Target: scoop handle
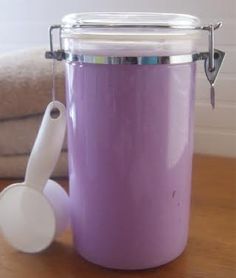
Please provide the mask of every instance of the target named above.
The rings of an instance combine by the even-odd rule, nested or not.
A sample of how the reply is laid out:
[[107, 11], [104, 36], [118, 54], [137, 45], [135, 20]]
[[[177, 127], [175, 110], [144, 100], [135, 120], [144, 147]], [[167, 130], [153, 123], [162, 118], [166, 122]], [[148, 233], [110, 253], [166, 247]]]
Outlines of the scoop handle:
[[[62, 147], [65, 135], [66, 123], [65, 106], [58, 101], [54, 101], [49, 103], [46, 109], [38, 134], [31, 153], [28, 162], [26, 170], [25, 179], [25, 184], [34, 188], [40, 191], [42, 191], [47, 181], [51, 175], [55, 167], [59, 157]], [[51, 115], [52, 110], [56, 108], [59, 112], [59, 116], [55, 118]]]

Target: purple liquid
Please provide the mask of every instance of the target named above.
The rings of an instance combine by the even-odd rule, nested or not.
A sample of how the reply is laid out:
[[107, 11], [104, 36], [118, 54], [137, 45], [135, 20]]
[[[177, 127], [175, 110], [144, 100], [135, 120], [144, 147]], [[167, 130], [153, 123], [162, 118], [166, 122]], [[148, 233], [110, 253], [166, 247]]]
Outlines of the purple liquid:
[[193, 140], [193, 113], [195, 82], [195, 63], [180, 65], [107, 65], [86, 64], [67, 65], [68, 142], [69, 152], [70, 187], [70, 196], [75, 247], [82, 256], [92, 262], [107, 267], [121, 269], [141, 269], [159, 266], [172, 260], [182, 253], [187, 242], [190, 201]]

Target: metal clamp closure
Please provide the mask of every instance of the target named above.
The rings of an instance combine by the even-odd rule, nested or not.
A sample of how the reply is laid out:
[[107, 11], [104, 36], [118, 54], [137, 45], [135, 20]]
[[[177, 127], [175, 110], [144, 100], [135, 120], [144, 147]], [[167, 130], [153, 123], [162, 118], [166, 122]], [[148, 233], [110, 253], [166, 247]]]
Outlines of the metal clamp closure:
[[209, 32], [208, 37], [208, 41], [209, 49], [208, 56], [203, 60], [205, 60], [204, 67], [206, 76], [210, 84], [210, 101], [213, 109], [214, 107], [215, 109], [215, 90], [214, 85], [218, 74], [225, 56], [225, 52], [218, 50], [214, 48], [214, 31], [218, 29], [222, 26], [222, 22], [220, 22], [216, 24], [203, 27], [203, 30], [205, 30]]

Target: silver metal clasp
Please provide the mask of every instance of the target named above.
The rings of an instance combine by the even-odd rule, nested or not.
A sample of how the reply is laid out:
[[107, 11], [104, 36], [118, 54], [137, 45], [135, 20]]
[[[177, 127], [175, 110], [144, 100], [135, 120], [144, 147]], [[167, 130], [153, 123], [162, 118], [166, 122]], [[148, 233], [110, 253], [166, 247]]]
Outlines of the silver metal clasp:
[[[62, 48], [61, 30], [62, 29], [61, 25], [52, 25], [51, 27], [50, 25], [49, 31], [50, 49], [50, 51], [46, 51], [45, 54], [45, 58], [48, 59], [55, 59], [59, 61], [61, 61], [65, 59], [65, 53], [63, 49]], [[53, 43], [53, 32], [54, 30], [58, 30], [59, 32], [59, 50], [54, 50]]]
[[[214, 56], [212, 65], [210, 55], [209, 53], [209, 58], [206, 59], [204, 65], [205, 73], [208, 80], [210, 84], [210, 101], [213, 109], [214, 107], [215, 109], [215, 86], [214, 88], [215, 82], [217, 77], [223, 61], [225, 54], [223, 51], [216, 49], [214, 49]], [[212, 67], [213, 66], [215, 67]]]
[[201, 27], [202, 30], [205, 30], [209, 32], [208, 37], [208, 53], [200, 53], [200, 59], [201, 59], [205, 60], [204, 67], [206, 76], [210, 84], [210, 101], [213, 109], [214, 107], [215, 109], [215, 87], [214, 89], [215, 82], [222, 64], [224, 59], [225, 54], [226, 53], [222, 51], [214, 48], [214, 43], [215, 45], [214, 38], [214, 31], [218, 29], [222, 26], [222, 22], [220, 22], [214, 25], [210, 25]]

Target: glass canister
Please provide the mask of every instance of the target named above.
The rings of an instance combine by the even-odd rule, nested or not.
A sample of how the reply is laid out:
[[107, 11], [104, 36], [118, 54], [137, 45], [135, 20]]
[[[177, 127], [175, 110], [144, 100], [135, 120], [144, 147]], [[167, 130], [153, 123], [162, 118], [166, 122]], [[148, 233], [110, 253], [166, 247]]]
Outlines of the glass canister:
[[[80, 13], [64, 16], [62, 25], [50, 27], [50, 36], [54, 28], [59, 28], [60, 32], [61, 49], [54, 52], [51, 40], [51, 50], [45, 57], [66, 61], [66, 87], [68, 119], [68, 148], [71, 214], [75, 248], [86, 259], [96, 264], [115, 269], [142, 269], [154, 267], [164, 264], [174, 259], [182, 253], [187, 243], [190, 205], [193, 143], [194, 96], [195, 88], [196, 60], [205, 60], [205, 68], [208, 79], [212, 85], [211, 93], [212, 105], [214, 101], [214, 81], [223, 58], [223, 52], [214, 49], [214, 32], [220, 25], [201, 26], [200, 19], [189, 15], [148, 13]], [[199, 53], [196, 44], [203, 29], [209, 31], [209, 52]]]

